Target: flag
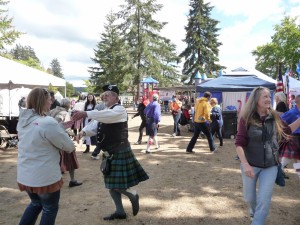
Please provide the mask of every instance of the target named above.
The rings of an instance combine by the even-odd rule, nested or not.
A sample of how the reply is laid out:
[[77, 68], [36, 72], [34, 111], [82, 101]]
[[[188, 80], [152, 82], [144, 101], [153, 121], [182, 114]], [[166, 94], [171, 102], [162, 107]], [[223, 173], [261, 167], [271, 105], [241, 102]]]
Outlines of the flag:
[[284, 92], [283, 80], [282, 75], [282, 63], [279, 63], [278, 72], [277, 84], [276, 88], [276, 92]]
[[287, 74], [286, 78], [285, 91], [286, 91], [287, 99], [287, 105], [289, 105], [290, 99], [289, 83], [289, 77]]

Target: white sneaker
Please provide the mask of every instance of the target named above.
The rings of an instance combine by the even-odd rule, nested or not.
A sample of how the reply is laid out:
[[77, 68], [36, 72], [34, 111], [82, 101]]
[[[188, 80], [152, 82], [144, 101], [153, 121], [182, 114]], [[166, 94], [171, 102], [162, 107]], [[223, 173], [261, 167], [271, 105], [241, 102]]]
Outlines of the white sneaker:
[[176, 137], [176, 133], [174, 133], [170, 136], [175, 137]]
[[98, 154], [96, 157], [91, 155], [91, 158], [95, 160], [99, 160], [100, 158]]

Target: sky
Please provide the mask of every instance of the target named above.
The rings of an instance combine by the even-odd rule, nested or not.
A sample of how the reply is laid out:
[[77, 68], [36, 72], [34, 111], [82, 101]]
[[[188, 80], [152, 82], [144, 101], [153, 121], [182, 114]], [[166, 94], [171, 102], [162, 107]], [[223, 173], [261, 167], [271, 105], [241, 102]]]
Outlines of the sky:
[[[14, 43], [32, 47], [44, 68], [48, 68], [52, 59], [57, 58], [61, 65], [63, 74], [67, 81], [76, 86], [84, 86], [84, 80], [89, 79], [88, 67], [94, 65], [90, 58], [94, 56], [94, 49], [100, 40], [100, 35], [104, 30], [104, 24], [106, 24], [106, 16], [111, 11], [116, 12], [120, 10], [120, 5], [125, 4], [124, 0], [11, 0], [7, 6], [9, 16], [13, 18], [13, 25], [17, 30], [25, 33]], [[300, 16], [300, 0], [294, 0], [216, 0], [204, 1], [205, 3], [209, 2], [213, 8], [211, 18], [218, 20], [219, 36], [218, 41], [223, 44], [219, 49], [219, 63], [229, 70], [241, 67], [252, 69], [255, 65], [255, 58], [250, 54], [257, 46], [266, 44], [271, 41], [271, 36], [275, 33], [274, 28], [285, 16]], [[187, 17], [189, 10], [189, 0], [157, 0], [156, 2], [164, 6], [154, 17], [159, 21], [168, 23], [161, 32], [161, 36], [169, 38], [177, 47], [177, 53], [183, 52], [187, 45], [182, 41], [185, 37], [185, 27], [187, 23]]]

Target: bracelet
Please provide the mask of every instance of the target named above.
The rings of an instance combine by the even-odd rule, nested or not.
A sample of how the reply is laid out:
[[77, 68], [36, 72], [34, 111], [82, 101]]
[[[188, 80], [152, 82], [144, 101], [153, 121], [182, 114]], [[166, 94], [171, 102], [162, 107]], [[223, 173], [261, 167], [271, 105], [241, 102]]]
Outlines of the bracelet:
[[247, 164], [249, 165], [249, 163], [247, 162], [245, 162], [240, 164], [248, 165]]
[[83, 130], [82, 132], [82, 136], [86, 136], [86, 134]]

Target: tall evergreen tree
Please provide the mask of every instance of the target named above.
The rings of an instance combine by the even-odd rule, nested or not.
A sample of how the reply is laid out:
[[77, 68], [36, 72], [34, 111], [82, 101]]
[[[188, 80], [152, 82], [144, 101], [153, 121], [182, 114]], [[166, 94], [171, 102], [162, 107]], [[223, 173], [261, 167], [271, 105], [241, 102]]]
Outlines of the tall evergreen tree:
[[14, 43], [14, 42], [22, 33], [16, 30], [12, 25], [13, 18], [10, 18], [5, 14], [9, 11], [3, 7], [9, 3], [9, 1], [0, 0], [0, 51], [3, 50], [5, 45], [10, 45]]
[[104, 31], [101, 35], [101, 41], [99, 42], [94, 50], [95, 57], [91, 58], [98, 66], [88, 68], [91, 75], [91, 82], [95, 87], [95, 92], [102, 92], [101, 87], [105, 84], [117, 84], [121, 91], [127, 90], [132, 84], [127, 72], [128, 70], [129, 61], [125, 50], [126, 46], [123, 42], [121, 38], [121, 34], [116, 23], [117, 17], [112, 11], [106, 16], [107, 22], [104, 26]]
[[38, 57], [37, 57], [33, 48], [29, 46], [24, 46], [17, 44], [16, 47], [10, 50], [10, 53], [13, 57], [13, 59], [20, 60], [25, 60], [25, 61], [30, 59], [30, 58], [34, 60], [35, 61], [40, 64], [40, 61]]
[[60, 64], [57, 58], [56, 58], [52, 60], [50, 64], [50, 68], [47, 69], [48, 72], [52, 71], [50, 72], [55, 76], [56, 76], [60, 78], [64, 78], [62, 71], [61, 65]]
[[134, 88], [139, 87], [139, 84], [143, 76], [148, 76], [150, 75], [154, 78], [159, 80], [160, 84], [164, 84], [165, 80], [175, 79], [179, 76], [174, 66], [176, 64], [177, 58], [175, 53], [175, 49], [168, 39], [164, 38], [159, 35], [160, 32], [166, 24], [165, 22], [161, 22], [154, 20], [153, 16], [162, 8], [162, 4], [156, 4], [156, 0], [125, 0], [126, 5], [121, 5], [121, 9], [118, 13], [118, 17], [124, 20], [120, 26], [124, 35], [124, 43], [127, 43], [129, 47], [129, 55], [131, 59], [131, 63], [130, 67], [133, 80]]
[[185, 28], [186, 32], [185, 42], [187, 45], [186, 49], [178, 56], [185, 59], [182, 73], [188, 77], [189, 77], [189, 84], [191, 84], [195, 76], [197, 71], [201, 74], [205, 73], [209, 75], [214, 74], [223, 67], [217, 63], [219, 60], [218, 56], [219, 54], [219, 48], [222, 44], [217, 40], [219, 28], [217, 28], [218, 21], [209, 17], [213, 8], [209, 3], [204, 4], [203, 0], [190, 0], [190, 7], [188, 18], [188, 24]]

